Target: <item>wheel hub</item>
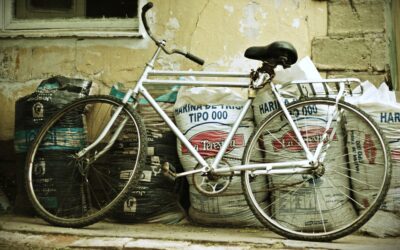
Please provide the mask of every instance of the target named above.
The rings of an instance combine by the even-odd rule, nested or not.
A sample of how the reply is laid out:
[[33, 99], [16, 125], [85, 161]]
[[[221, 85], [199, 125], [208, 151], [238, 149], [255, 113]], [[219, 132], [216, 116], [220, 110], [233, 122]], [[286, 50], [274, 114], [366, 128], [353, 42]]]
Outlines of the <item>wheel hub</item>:
[[322, 177], [325, 173], [325, 167], [323, 163], [319, 162], [320, 163], [317, 163], [315, 168], [312, 170], [312, 174], [316, 177]]

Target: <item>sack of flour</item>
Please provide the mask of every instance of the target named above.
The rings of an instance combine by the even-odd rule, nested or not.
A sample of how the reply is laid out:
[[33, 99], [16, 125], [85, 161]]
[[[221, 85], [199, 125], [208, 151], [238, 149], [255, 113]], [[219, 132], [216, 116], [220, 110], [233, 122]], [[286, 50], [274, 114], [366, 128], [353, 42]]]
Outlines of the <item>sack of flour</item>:
[[[340, 223], [344, 224], [356, 217], [356, 212], [348, 198], [350, 182], [346, 176], [347, 168], [336, 168], [343, 165], [345, 161], [344, 142], [343, 130], [339, 122], [334, 121], [337, 130], [334, 135], [324, 162], [326, 171], [322, 177], [313, 179], [305, 175], [291, 175], [270, 176], [269, 180], [275, 190], [270, 194], [271, 209], [277, 220], [291, 224], [295, 230], [301, 230], [308, 231], [321, 230], [324, 225], [329, 227], [333, 223]], [[306, 159], [305, 153], [286, 118], [282, 116], [281, 119], [276, 119], [267, 126], [268, 131], [264, 136], [262, 144], [264, 151], [264, 161], [269, 162], [282, 162], [290, 160], [302, 160]], [[321, 78], [313, 63], [307, 56], [290, 68], [278, 72], [274, 80], [283, 99], [285, 104], [298, 100], [301, 95], [309, 96], [313, 93], [324, 93], [323, 86], [319, 83], [303, 86], [289, 82], [295, 80], [320, 80]], [[291, 115], [305, 142], [313, 153], [325, 129], [328, 118], [334, 113], [323, 105], [312, 104], [293, 110]], [[256, 124], [258, 124], [274, 111], [280, 108], [279, 104], [270, 87], [266, 85], [258, 94], [253, 103]], [[339, 189], [332, 186], [332, 182], [343, 187]], [[334, 131], [332, 129], [328, 131], [328, 135]], [[318, 194], [314, 191], [318, 189]], [[317, 199], [322, 201], [317, 203]]]
[[[211, 161], [216, 155], [241, 111], [246, 100], [245, 93], [240, 90], [229, 88], [183, 87], [179, 90], [177, 101], [174, 108], [175, 119], [178, 127], [198, 152], [207, 160]], [[202, 194], [194, 185], [192, 176], [188, 176], [191, 208], [189, 210], [189, 216], [195, 222], [208, 225], [239, 226], [259, 225], [249, 208], [243, 194], [241, 186], [240, 176], [234, 176], [227, 190], [217, 196], [212, 197]], [[246, 115], [229, 145], [222, 164], [228, 164], [233, 166], [241, 164], [241, 159], [247, 142], [254, 128], [253, 117], [251, 109]], [[179, 158], [185, 171], [196, 169], [198, 163], [185, 146], [178, 140], [177, 146]], [[260, 179], [260, 191], [263, 188], [264, 180]]]
[[[380, 210], [386, 212], [380, 212], [380, 217], [390, 217], [390, 221], [397, 221], [397, 227], [400, 228], [400, 218], [399, 214], [400, 202], [400, 194], [399, 196], [400, 183], [400, 103], [397, 102], [395, 92], [389, 90], [388, 86], [384, 83], [377, 88], [371, 83], [367, 81], [362, 84], [364, 92], [362, 96], [355, 98], [347, 98], [346, 100], [355, 105], [368, 114], [377, 124], [386, 138], [390, 150], [392, 163], [392, 174], [391, 183], [388, 193]], [[376, 150], [375, 146], [378, 142], [374, 141], [370, 135], [366, 134], [359, 140], [353, 140], [358, 137], [354, 135], [365, 132], [365, 124], [356, 123], [349, 116], [346, 128], [349, 137], [347, 145], [350, 154], [357, 155], [357, 160], [353, 166], [351, 166], [353, 177], [359, 181], [353, 183], [354, 189], [360, 191], [359, 193], [355, 192], [355, 199], [360, 203], [367, 206], [371, 201], [372, 197], [366, 197], [359, 194], [366, 193], [373, 195], [376, 191], [373, 187], [379, 186], [382, 182], [382, 171], [377, 172], [369, 166], [376, 163], [375, 160], [379, 158], [381, 151]], [[370, 220], [365, 228], [370, 229], [370, 234], [378, 234], [382, 236], [389, 235], [393, 235], [386, 226], [368, 225], [377, 222], [377, 220]], [[378, 228], [380, 232], [373, 232]]]

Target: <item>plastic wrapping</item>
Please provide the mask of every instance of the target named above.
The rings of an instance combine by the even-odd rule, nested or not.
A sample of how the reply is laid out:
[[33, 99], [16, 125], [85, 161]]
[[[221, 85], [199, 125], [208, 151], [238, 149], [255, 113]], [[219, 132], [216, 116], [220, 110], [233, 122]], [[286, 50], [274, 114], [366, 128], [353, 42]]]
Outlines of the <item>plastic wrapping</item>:
[[[16, 212], [21, 213], [31, 213], [31, 206], [28, 201], [24, 186], [24, 172], [26, 153], [39, 130], [46, 120], [63, 107], [74, 100], [88, 95], [91, 90], [92, 82], [81, 79], [69, 78], [61, 76], [56, 76], [41, 82], [35, 92], [27, 96], [18, 99], [15, 106], [15, 123], [14, 148], [17, 155], [17, 194], [15, 208]], [[47, 142], [45, 148], [55, 150], [59, 152], [73, 148], [83, 143], [85, 136], [84, 126], [81, 114], [78, 110], [75, 114], [70, 115], [61, 121], [58, 127], [52, 131], [51, 136], [47, 138]], [[35, 168], [35, 181], [42, 183], [38, 198], [42, 200], [46, 207], [50, 209], [57, 206], [57, 196], [63, 195], [55, 193], [57, 182], [54, 171], [62, 171], [64, 163], [60, 157], [50, 157], [48, 152], [42, 156], [43, 160], [36, 163]]]
[[[27, 151], [36, 134], [46, 119], [50, 117], [64, 106], [74, 100], [88, 95], [93, 82], [80, 79], [68, 78], [61, 76], [56, 76], [42, 81], [35, 92], [27, 96], [21, 98], [17, 100], [15, 110], [15, 128], [14, 145], [16, 153], [23, 153]], [[52, 138], [47, 138], [50, 142], [49, 146], [58, 146], [62, 149], [72, 147], [82, 139], [83, 129], [82, 118], [78, 110], [77, 113], [63, 119], [59, 127], [53, 133]]]
[[[37, 154], [38, 158], [35, 162], [32, 175], [34, 176], [32, 185], [34, 186], [37, 197], [42, 205], [51, 213], [55, 213], [57, 208], [57, 214], [63, 216], [71, 216], [82, 213], [82, 211], [86, 211], [87, 207], [81, 205], [83, 193], [82, 181], [70, 182], [65, 181], [66, 176], [69, 176], [75, 166], [64, 163], [68, 161], [68, 156], [69, 151], [56, 150], [54, 151], [44, 151]], [[71, 209], [58, 209], [62, 207], [64, 202], [68, 202], [68, 207]]]
[[[378, 89], [371, 83], [367, 81], [361, 84], [365, 93], [359, 97], [349, 97], [345, 100], [352, 103], [370, 115], [372, 119], [376, 122], [381, 129], [389, 144], [392, 158], [392, 173], [391, 184], [386, 198], [376, 216], [373, 217], [362, 230], [373, 235], [382, 236], [400, 236], [400, 218], [400, 129], [400, 104], [396, 97], [395, 92], [389, 90], [388, 86], [383, 82]], [[356, 152], [360, 152], [359, 157], [366, 159], [373, 157], [372, 153], [362, 149], [372, 143], [367, 138], [362, 142], [356, 143], [349, 142], [349, 149], [353, 144], [361, 145], [361, 148]], [[363, 128], [359, 124], [353, 124], [350, 118], [347, 127], [350, 132], [356, 133]], [[371, 178], [367, 180], [361, 180], [370, 185], [380, 184], [382, 180], [375, 178]], [[374, 176], [373, 169], [368, 169], [361, 164], [357, 167], [362, 171], [368, 171], [370, 176]], [[355, 197], [361, 202], [369, 202], [360, 197]], [[390, 223], [381, 223], [384, 221], [390, 221]], [[363, 188], [361, 185], [357, 188]]]
[[[139, 102], [138, 111], [145, 124], [148, 143], [146, 163], [139, 182], [128, 195], [128, 197], [121, 206], [114, 212], [113, 217], [124, 222], [156, 222], [166, 224], [172, 224], [177, 223], [185, 217], [185, 213], [181, 205], [179, 192], [184, 184], [182, 178], [175, 181], [165, 176], [161, 168], [163, 164], [167, 163], [178, 172], [182, 171], [176, 150], [176, 137], [167, 125], [144, 99]], [[155, 99], [169, 117], [173, 119], [173, 106], [176, 99], [176, 88], [170, 92]], [[119, 98], [123, 97], [122, 85], [112, 87], [111, 94]], [[114, 160], [108, 162], [113, 162], [113, 167], [126, 164], [126, 160], [117, 160], [118, 156]], [[181, 202], [186, 204], [186, 201]]]

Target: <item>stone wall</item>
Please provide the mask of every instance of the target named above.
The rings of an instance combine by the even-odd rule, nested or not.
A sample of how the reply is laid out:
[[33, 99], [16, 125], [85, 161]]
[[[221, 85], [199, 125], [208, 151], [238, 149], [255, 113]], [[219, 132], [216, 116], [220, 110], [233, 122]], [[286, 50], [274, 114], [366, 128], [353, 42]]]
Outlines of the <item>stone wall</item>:
[[328, 31], [326, 36], [315, 38], [312, 42], [312, 58], [319, 70], [326, 73], [328, 78], [341, 77], [356, 77], [362, 80], [368, 80], [378, 85], [384, 81], [386, 72], [389, 62], [389, 53], [386, 30], [385, 9], [385, 0], [330, 0], [328, 3]]

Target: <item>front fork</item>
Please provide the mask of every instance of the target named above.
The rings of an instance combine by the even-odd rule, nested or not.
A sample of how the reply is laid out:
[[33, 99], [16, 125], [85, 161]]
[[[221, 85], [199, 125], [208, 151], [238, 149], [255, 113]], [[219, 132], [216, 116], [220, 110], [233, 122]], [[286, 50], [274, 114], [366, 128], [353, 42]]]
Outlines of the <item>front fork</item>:
[[[124, 106], [119, 106], [114, 113], [109, 121], [95, 141], [88, 146], [76, 153], [77, 158], [82, 158], [87, 153], [99, 144], [105, 137], [106, 136], [120, 114]], [[119, 135], [128, 120], [128, 117], [125, 117], [124, 119], [118, 126], [112, 137], [107, 144], [100, 152], [96, 152], [96, 154], [90, 159], [90, 163], [96, 160], [110, 149]]]

